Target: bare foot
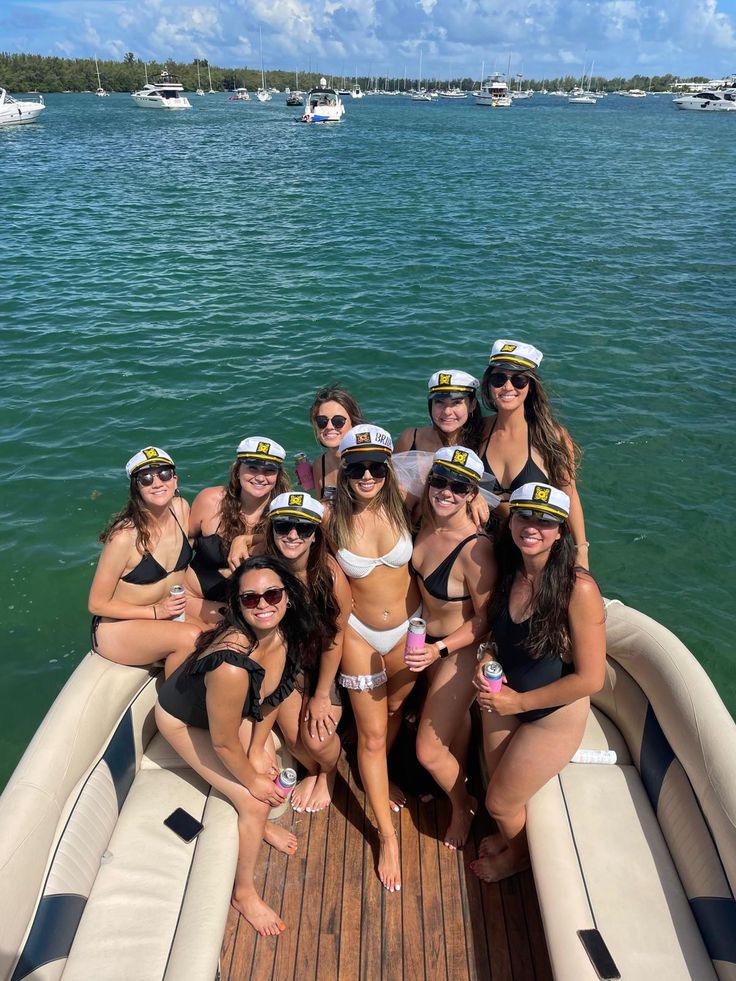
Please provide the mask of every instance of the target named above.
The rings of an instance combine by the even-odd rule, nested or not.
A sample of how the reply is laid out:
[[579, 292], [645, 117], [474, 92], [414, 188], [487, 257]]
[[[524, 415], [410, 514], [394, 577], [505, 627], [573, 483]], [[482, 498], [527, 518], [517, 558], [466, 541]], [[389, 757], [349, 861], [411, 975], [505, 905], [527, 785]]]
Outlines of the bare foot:
[[398, 813], [400, 809], [404, 807], [406, 803], [406, 796], [402, 790], [395, 784], [391, 781], [389, 781], [389, 803], [392, 810]]
[[293, 810], [300, 813], [305, 810], [312, 794], [317, 780], [317, 774], [313, 775], [308, 775], [297, 784], [291, 794], [291, 805]]
[[315, 813], [325, 809], [330, 805], [337, 772], [335, 767], [328, 773], [320, 773], [318, 777], [313, 791], [306, 807], [307, 812]]
[[496, 832], [483, 838], [480, 843], [478, 850], [479, 857], [487, 856], [490, 857], [497, 855], [507, 846], [506, 842], [500, 832]]
[[510, 848], [506, 847], [500, 852], [493, 856], [486, 855], [471, 863], [470, 867], [479, 878], [486, 882], [497, 882], [523, 871], [529, 867], [530, 861], [528, 853], [521, 856], [516, 855]]
[[379, 849], [378, 876], [383, 885], [389, 892], [400, 891], [401, 887], [401, 877], [398, 844], [395, 832], [385, 836], [379, 832]]
[[471, 828], [477, 809], [478, 801], [469, 795], [465, 806], [458, 808], [453, 807], [451, 820], [444, 838], [444, 845], [451, 850], [455, 850], [464, 846]]
[[263, 835], [263, 840], [268, 844], [280, 851], [290, 856], [295, 853], [297, 846], [297, 838], [291, 831], [278, 825], [271, 821], [267, 821]]
[[233, 906], [254, 928], [262, 936], [279, 936], [287, 927], [277, 914], [253, 891], [236, 893], [234, 890], [231, 900]]

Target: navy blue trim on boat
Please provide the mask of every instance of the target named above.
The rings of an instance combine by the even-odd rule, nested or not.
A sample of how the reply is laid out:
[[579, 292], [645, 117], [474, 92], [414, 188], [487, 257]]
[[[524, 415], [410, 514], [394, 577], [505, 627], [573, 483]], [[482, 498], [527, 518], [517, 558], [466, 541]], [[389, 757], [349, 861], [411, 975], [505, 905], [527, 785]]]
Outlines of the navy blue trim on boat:
[[102, 758], [108, 766], [113, 780], [117, 799], [119, 813], [122, 808], [135, 775], [136, 769], [135, 744], [133, 732], [131, 708], [129, 708], [118, 725]]
[[665, 775], [675, 756], [674, 752], [668, 742], [657, 720], [650, 703], [647, 708], [641, 747], [639, 772], [653, 808], [656, 812], [658, 805], [658, 800]]
[[710, 897], [700, 897], [689, 900], [690, 905], [711, 960], [729, 963], [736, 963], [736, 901], [732, 898]]
[[66, 958], [71, 948], [87, 901], [84, 896], [76, 894], [56, 894], [42, 897], [30, 933], [10, 981], [20, 981], [47, 963]]

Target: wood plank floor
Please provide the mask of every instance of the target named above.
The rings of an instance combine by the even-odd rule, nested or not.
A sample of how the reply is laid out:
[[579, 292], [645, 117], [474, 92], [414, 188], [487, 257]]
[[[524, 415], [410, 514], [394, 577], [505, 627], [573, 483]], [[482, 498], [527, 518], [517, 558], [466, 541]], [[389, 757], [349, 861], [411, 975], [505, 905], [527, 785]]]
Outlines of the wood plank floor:
[[384, 892], [376, 875], [375, 834], [364, 812], [364, 796], [343, 755], [331, 808], [317, 815], [299, 815], [289, 810], [279, 823], [292, 827], [300, 841], [296, 855], [290, 858], [264, 845], [257, 870], [257, 888], [288, 926], [281, 938], [260, 938], [231, 907], [222, 947], [221, 981], [393, 981], [552, 981], [532, 873], [527, 872], [497, 885], [482, 884], [466, 866], [475, 858], [479, 839], [489, 831], [489, 821], [479, 816], [464, 852], [449, 852], [440, 839], [448, 823], [449, 810], [446, 800], [423, 803], [412, 797], [396, 819], [399, 830], [402, 864], [402, 891], [394, 894]]

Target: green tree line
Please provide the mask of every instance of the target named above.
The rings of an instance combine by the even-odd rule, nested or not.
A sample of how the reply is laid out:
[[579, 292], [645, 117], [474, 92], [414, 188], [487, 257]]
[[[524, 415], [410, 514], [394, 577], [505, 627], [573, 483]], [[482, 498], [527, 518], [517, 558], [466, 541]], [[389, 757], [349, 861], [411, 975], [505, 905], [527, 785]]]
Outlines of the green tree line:
[[[44, 92], [74, 92], [95, 91], [97, 84], [94, 58], [76, 59], [0, 52], [0, 85], [11, 92], [25, 92], [33, 90]], [[197, 71], [198, 65], [202, 87], [209, 89], [208, 62], [204, 59], [182, 64], [171, 59], [164, 62], [144, 62], [129, 51], [121, 61], [98, 60], [102, 87], [113, 92], [131, 92], [143, 86], [147, 70], [149, 81], [165, 69], [181, 81], [186, 90], [193, 91], [197, 88]], [[638, 88], [654, 92], [670, 90], [679, 79], [671, 73], [653, 77], [640, 75], [607, 79], [599, 76], [593, 77], [589, 84], [590, 89], [612, 92], [621, 89]], [[260, 68], [227, 68], [210, 66], [213, 90], [230, 91], [240, 85], [252, 90], [261, 84]], [[538, 80], [522, 79], [522, 87], [569, 90], [579, 83], [579, 77], [567, 76]], [[295, 86], [295, 75], [293, 71], [269, 69], [266, 73], [268, 85], [282, 89]], [[319, 83], [320, 73], [299, 71], [299, 88], [307, 88]], [[468, 90], [477, 87], [479, 81], [466, 77], [447, 80], [448, 84]], [[393, 89], [403, 89], [403, 78], [380, 78], [378, 84]], [[358, 81], [365, 90], [373, 83], [368, 77], [359, 77]], [[687, 81], [706, 82], [706, 77], [697, 76]], [[334, 85], [343, 81], [335, 76]], [[348, 87], [353, 79], [345, 79]], [[413, 84], [407, 79], [407, 87]]]

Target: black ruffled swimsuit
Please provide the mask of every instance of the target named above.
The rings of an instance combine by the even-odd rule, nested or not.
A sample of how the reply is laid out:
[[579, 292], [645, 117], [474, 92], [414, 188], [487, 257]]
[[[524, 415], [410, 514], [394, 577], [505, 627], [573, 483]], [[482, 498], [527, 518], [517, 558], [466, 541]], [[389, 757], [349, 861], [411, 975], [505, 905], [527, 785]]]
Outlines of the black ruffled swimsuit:
[[228, 551], [222, 538], [218, 533], [207, 535], [199, 535], [194, 539], [195, 550], [191, 565], [192, 570], [197, 577], [204, 599], [217, 602], [226, 602], [228, 577], [223, 576], [220, 570], [227, 567], [228, 561]]
[[209, 730], [209, 722], [207, 713], [205, 675], [225, 662], [243, 669], [249, 674], [249, 687], [242, 710], [242, 719], [248, 718], [256, 722], [262, 721], [262, 705], [275, 706], [285, 700], [294, 689], [294, 679], [297, 667], [295, 658], [287, 654], [287, 660], [279, 684], [271, 694], [261, 699], [260, 691], [265, 674], [264, 668], [249, 656], [229, 649], [220, 649], [209, 653], [199, 659], [188, 673], [184, 673], [186, 662], [180, 666], [162, 686], [158, 696], [161, 707], [171, 715], [188, 725]]
[[[558, 655], [552, 652], [540, 658], [531, 658], [527, 648], [531, 618], [516, 624], [511, 618], [507, 601], [494, 619], [491, 628], [491, 634], [498, 648], [498, 660], [502, 665], [509, 687], [520, 693], [538, 689], [574, 672], [574, 665], [563, 661]], [[549, 715], [562, 706], [557, 706], [518, 713], [515, 717], [522, 722], [531, 722]]]

